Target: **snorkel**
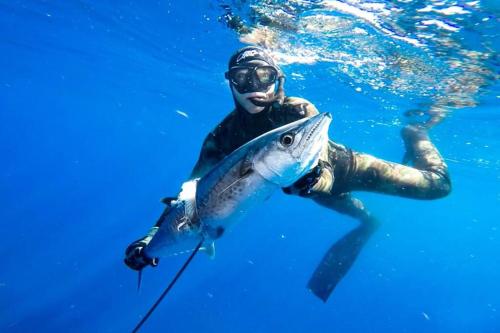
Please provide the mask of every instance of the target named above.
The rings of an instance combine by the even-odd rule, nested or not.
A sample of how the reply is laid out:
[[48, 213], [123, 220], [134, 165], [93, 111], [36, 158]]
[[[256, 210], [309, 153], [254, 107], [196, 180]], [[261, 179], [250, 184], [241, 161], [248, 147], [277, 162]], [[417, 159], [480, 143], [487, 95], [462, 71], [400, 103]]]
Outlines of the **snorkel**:
[[273, 108], [280, 109], [284, 102], [285, 96], [284, 89], [285, 77], [280, 68], [280, 75], [278, 78], [278, 86], [277, 90], [275, 94], [275, 98], [273, 99], [271, 103], [273, 107]]

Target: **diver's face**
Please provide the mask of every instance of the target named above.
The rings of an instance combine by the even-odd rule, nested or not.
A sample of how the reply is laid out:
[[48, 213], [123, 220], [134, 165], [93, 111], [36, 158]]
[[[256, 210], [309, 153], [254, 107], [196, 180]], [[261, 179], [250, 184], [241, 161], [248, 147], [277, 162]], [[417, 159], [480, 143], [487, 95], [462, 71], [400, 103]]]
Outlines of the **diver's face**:
[[[268, 86], [267, 90], [249, 91], [244, 93], [240, 93], [233, 84], [230, 84], [231, 90], [236, 101], [248, 112], [252, 114], [259, 113], [265, 109], [265, 104], [274, 97], [274, 95], [276, 88], [276, 83], [273, 83]], [[247, 63], [250, 67], [257, 66], [269, 66], [266, 62], [258, 60], [254, 60]], [[257, 90], [257, 86], [254, 88]]]
[[258, 113], [264, 110], [266, 106], [259, 106], [254, 103], [261, 104], [258, 102], [264, 102], [269, 100], [273, 98], [275, 90], [275, 84], [272, 84], [266, 92], [250, 92], [241, 94], [236, 90], [234, 86], [231, 85], [231, 88], [233, 95], [238, 103], [248, 112], [252, 114]]

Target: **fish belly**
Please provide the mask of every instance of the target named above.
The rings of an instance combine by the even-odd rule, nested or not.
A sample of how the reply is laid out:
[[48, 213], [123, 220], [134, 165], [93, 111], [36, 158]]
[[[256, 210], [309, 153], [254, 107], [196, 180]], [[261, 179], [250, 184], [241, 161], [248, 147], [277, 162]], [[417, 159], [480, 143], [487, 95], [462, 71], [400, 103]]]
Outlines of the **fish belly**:
[[[192, 193], [196, 198], [188, 196], [187, 200], [178, 200], [170, 209], [155, 235], [145, 249], [145, 254], [150, 257], [168, 257], [192, 251], [201, 240], [211, 242], [223, 235], [228, 228], [243, 217], [253, 207], [266, 199], [277, 189], [276, 185], [269, 182], [256, 173], [240, 177], [237, 171], [230, 170], [209, 188], [205, 186], [203, 179], [196, 183], [196, 190]], [[238, 170], [238, 166], [233, 169]]]
[[235, 223], [242, 219], [248, 211], [268, 198], [277, 188], [277, 186], [267, 181], [257, 173], [241, 177], [234, 176], [230, 172], [223, 178], [209, 191], [203, 189], [203, 183], [200, 182], [200, 187], [198, 193], [198, 213], [206, 234], [209, 238], [212, 235], [219, 236], [223, 233]]
[[187, 216], [186, 213], [184, 202], [180, 201], [173, 206], [172, 206], [162, 222], [158, 230], [144, 250], [146, 255], [149, 257], [166, 257], [178, 255], [192, 251], [197, 244], [202, 238], [199, 228], [195, 227], [199, 221], [193, 220], [192, 216]]

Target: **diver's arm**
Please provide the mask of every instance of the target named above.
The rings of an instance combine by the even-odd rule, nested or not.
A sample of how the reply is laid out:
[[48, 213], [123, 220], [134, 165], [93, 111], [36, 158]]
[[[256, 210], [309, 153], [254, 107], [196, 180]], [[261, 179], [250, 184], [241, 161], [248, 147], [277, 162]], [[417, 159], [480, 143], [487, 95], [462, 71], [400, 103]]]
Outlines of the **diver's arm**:
[[282, 107], [282, 111], [286, 114], [288, 121], [294, 121], [303, 118], [308, 117], [312, 117], [320, 113], [313, 103], [303, 98], [297, 97], [286, 97], [284, 103]]
[[348, 191], [362, 190], [378, 192], [416, 199], [435, 199], [443, 197], [449, 194], [451, 190], [451, 184], [446, 163], [430, 140], [425, 130], [414, 126], [408, 126], [401, 132], [407, 149], [407, 154], [415, 167], [411, 167], [382, 160], [367, 154], [352, 152], [352, 166], [346, 181], [346, 186]]
[[320, 161], [319, 165], [321, 166], [321, 171], [318, 178], [316, 183], [312, 187], [310, 193], [314, 196], [324, 194], [330, 194], [333, 186], [334, 180], [333, 169], [330, 163], [328, 155], [328, 144], [321, 153], [320, 157]]
[[225, 10], [225, 14], [220, 17], [220, 21], [221, 20], [225, 23], [227, 27], [235, 31], [239, 34], [241, 35], [250, 33], [252, 31], [251, 28], [246, 25], [245, 24], [244, 20], [239, 16], [233, 13], [231, 6], [225, 5], [220, 6]]
[[[155, 266], [159, 263], [156, 258], [150, 258], [146, 256], [143, 250], [149, 243], [159, 229], [166, 217], [170, 209], [170, 203], [163, 201], [168, 205], [156, 223], [150, 230], [147, 235], [135, 241], [128, 246], [125, 253], [125, 257], [124, 261], [126, 265], [135, 270], [139, 271], [148, 265]], [[201, 177], [205, 175], [214, 165], [222, 159], [226, 155], [218, 147], [215, 134], [211, 131], [205, 139], [203, 143], [199, 158], [191, 174], [190, 179]]]
[[192, 171], [190, 177], [190, 179], [198, 178], [204, 176], [207, 172], [211, 170], [215, 164], [216, 164], [225, 157], [225, 155], [222, 150], [218, 147], [215, 134], [211, 132], [207, 136], [204, 141], [202, 146], [199, 158]]
[[[333, 173], [333, 169], [329, 162], [329, 158], [328, 153], [329, 151], [327, 143], [322, 151], [320, 157], [320, 161], [321, 171], [317, 181], [311, 189], [311, 195], [324, 194], [329, 194], [332, 190], [334, 179]], [[305, 117], [312, 117], [320, 113], [319, 112], [315, 105], [308, 101], [304, 99], [300, 98], [295, 98], [294, 103], [303, 103], [304, 107]]]

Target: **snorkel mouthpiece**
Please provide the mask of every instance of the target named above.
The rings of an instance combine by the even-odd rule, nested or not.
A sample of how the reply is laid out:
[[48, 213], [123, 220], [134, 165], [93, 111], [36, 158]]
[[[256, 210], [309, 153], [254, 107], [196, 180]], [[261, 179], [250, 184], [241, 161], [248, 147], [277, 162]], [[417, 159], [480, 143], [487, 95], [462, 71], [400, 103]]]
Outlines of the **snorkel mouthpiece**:
[[251, 99], [252, 103], [257, 106], [266, 107], [271, 105], [276, 109], [280, 109], [283, 104], [285, 96], [284, 93], [283, 84], [284, 86], [285, 77], [281, 75], [278, 79], [278, 86], [277, 90], [274, 94], [274, 97], [270, 97], [266, 99], [259, 98]]

